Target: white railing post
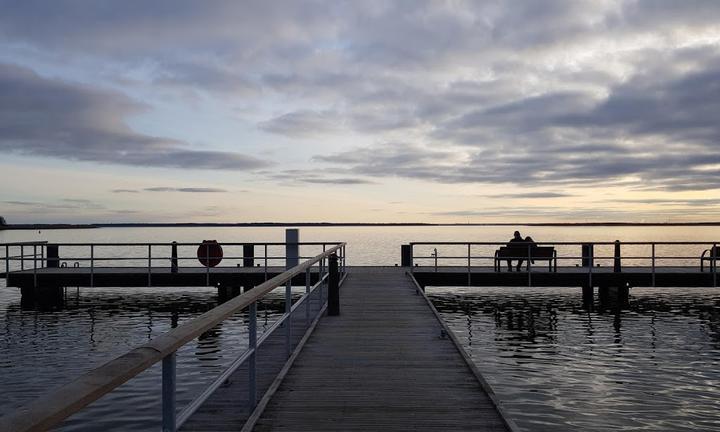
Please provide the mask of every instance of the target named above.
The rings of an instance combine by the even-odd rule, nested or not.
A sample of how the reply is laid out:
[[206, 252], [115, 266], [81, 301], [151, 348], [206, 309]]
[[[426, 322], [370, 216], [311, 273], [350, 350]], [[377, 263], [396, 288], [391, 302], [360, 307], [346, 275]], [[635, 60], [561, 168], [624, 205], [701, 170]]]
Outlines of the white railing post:
[[162, 428], [163, 432], [175, 432], [176, 428], [176, 351], [164, 357], [162, 361]]
[[249, 412], [253, 411], [257, 402], [256, 371], [257, 335], [257, 302], [253, 302], [249, 308], [249, 325], [248, 332], [249, 348], [251, 351], [248, 367], [249, 379], [248, 393], [249, 403]]

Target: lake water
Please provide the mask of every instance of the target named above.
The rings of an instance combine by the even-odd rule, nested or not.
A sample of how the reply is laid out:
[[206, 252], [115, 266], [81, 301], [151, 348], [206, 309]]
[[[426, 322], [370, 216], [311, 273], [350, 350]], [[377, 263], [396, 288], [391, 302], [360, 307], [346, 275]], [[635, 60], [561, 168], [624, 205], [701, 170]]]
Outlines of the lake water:
[[[642, 430], [720, 430], [720, 289], [671, 289], [633, 288], [628, 309], [620, 311], [582, 310], [579, 288], [486, 288], [444, 287], [427, 289], [429, 295], [519, 425], [527, 430], [577, 431]], [[69, 289], [65, 309], [54, 311], [23, 310], [17, 289], [6, 289], [0, 278], [0, 414], [7, 413], [80, 374], [217, 305], [217, 292], [210, 288], [139, 288]], [[301, 241], [346, 241], [349, 265], [393, 265], [400, 260], [400, 245], [412, 241], [507, 241], [513, 227], [329, 227], [300, 229]], [[198, 242], [208, 238], [224, 242], [283, 242], [284, 228], [115, 228], [65, 231], [0, 231], [0, 242], [43, 240], [60, 242]], [[64, 430], [156, 430], [159, 426], [159, 367], [155, 366], [66, 422]], [[178, 404], [186, 403], [247, 345], [245, 315], [239, 314], [178, 352]], [[708, 241], [720, 239], [719, 227], [519, 227], [538, 241]], [[261, 329], [269, 327], [283, 306], [279, 292], [260, 305]], [[675, 254], [697, 258], [703, 246], [681, 246]], [[416, 255], [428, 256], [432, 248], [418, 249]], [[455, 253], [440, 247], [442, 256]], [[684, 262], [697, 264], [696, 258]]]

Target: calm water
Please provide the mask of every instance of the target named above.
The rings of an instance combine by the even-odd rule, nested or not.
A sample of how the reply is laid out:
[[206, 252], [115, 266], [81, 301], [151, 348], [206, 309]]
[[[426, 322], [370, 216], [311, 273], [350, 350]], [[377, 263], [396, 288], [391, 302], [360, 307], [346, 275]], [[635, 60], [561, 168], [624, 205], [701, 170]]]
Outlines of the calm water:
[[[597, 311], [590, 313], [581, 309], [578, 289], [480, 288], [430, 288], [428, 292], [521, 426], [534, 430], [720, 430], [720, 289], [632, 289], [630, 309], [616, 313]], [[0, 279], [0, 414], [9, 412], [50, 389], [217, 305], [217, 291], [203, 288], [125, 289], [69, 289], [66, 307], [58, 311], [22, 310], [18, 290], [6, 288]], [[349, 265], [392, 265], [399, 262], [400, 244], [412, 241], [507, 241], [512, 227], [331, 227], [301, 229], [301, 241], [347, 241]], [[0, 242], [42, 240], [61, 242], [194, 242], [214, 238], [222, 242], [283, 242], [283, 228], [193, 228], [139, 229], [121, 228], [88, 230], [0, 232]], [[157, 430], [159, 417], [159, 368], [155, 366], [66, 423], [66, 430]], [[245, 316], [240, 314], [182, 349], [178, 356], [178, 401], [185, 404], [247, 345]], [[720, 238], [720, 228], [594, 227], [534, 227], [521, 230], [539, 241], [706, 241]], [[260, 324], [265, 328], [273, 322], [282, 302], [278, 294], [260, 306]], [[677, 254], [697, 257], [703, 247], [690, 245]], [[440, 248], [441, 256], [453, 255], [457, 251]], [[416, 255], [429, 256], [431, 248], [417, 250]]]

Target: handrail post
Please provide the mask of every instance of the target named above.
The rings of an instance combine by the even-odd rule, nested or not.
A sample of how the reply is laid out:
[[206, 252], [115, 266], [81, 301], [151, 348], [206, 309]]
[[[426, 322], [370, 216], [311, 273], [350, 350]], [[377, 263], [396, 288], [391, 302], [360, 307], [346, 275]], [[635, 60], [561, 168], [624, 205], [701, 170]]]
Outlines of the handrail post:
[[285, 297], [285, 315], [286, 337], [286, 357], [290, 358], [292, 351], [292, 293], [291, 289], [292, 285], [291, 279], [286, 282]]
[[309, 296], [311, 284], [311, 273], [309, 267], [305, 272], [305, 297], [306, 295], [305, 302], [305, 308], [306, 328], [309, 324], [310, 320], [310, 300]]
[[713, 287], [717, 287], [717, 243], [714, 243], [712, 249], [712, 262], [713, 282]]
[[176, 428], [176, 352], [172, 352], [163, 358], [162, 363], [162, 428], [163, 432], [175, 432]]
[[328, 290], [328, 316], [336, 316], [340, 314], [339, 291], [339, 282], [338, 261], [338, 257], [334, 252], [329, 258]]
[[532, 285], [532, 279], [531, 275], [532, 271], [532, 266], [531, 245], [529, 242], [527, 246], [528, 250], [527, 260], [528, 278], [528, 286], [531, 287]]
[[151, 251], [152, 245], [148, 243], [148, 287], [151, 287], [151, 276], [152, 262], [152, 258]]
[[10, 248], [9, 245], [5, 245], [5, 263], [6, 267], [5, 272], [6, 275], [5, 278], [7, 282], [9, 276], [10, 270], [10, 265], [9, 252]]
[[209, 250], [210, 246], [209, 243], [205, 244], [205, 248], [206, 268], [206, 286], [210, 286], [210, 254]]
[[590, 243], [590, 249], [592, 252], [592, 258], [589, 259], [588, 272], [588, 284], [591, 289], [593, 288], [592, 275], [592, 273], [594, 265], [594, 243]]
[[179, 269], [178, 262], [178, 246], [176, 241], [173, 241], [171, 245], [171, 273], [178, 273]]
[[652, 270], [652, 287], [655, 287], [655, 283], [656, 259], [656, 255], [655, 242], [651, 243], [652, 255], [652, 266], [651, 264]]
[[94, 288], [94, 244], [91, 244], [90, 247], [90, 286]]
[[256, 405], [257, 401], [256, 372], [257, 333], [257, 302], [253, 302], [250, 306], [248, 311], [249, 317], [248, 334], [249, 348], [251, 351], [248, 367], [249, 379], [248, 393], [249, 403], [249, 412], [253, 411]]
[[468, 243], [467, 248], [468, 256], [467, 261], [467, 265], [468, 275], [467, 280], [468, 286], [471, 286], [471, 245], [472, 244]]
[[268, 279], [268, 245], [264, 243], [264, 280], [267, 281]]
[[21, 266], [21, 270], [24, 270], [24, 245], [21, 245], [20, 248], [21, 248], [20, 257]]
[[37, 245], [33, 245], [33, 278], [34, 288], [37, 288]]

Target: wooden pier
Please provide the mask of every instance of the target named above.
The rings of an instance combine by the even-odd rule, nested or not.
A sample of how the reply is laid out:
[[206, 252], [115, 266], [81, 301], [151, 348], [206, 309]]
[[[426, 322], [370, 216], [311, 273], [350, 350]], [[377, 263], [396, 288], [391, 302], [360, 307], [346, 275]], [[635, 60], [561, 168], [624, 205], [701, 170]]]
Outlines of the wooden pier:
[[[194, 244], [66, 245], [70, 251], [86, 245], [90, 253], [65, 259], [78, 262], [78, 266], [66, 267], [56, 245], [41, 243], [5, 245], [5, 276], [7, 289], [21, 288], [24, 298], [38, 300], [47, 296], [62, 302], [62, 287], [203, 287], [246, 291], [211, 310], [81, 376], [74, 381], [42, 397], [12, 415], [0, 418], [0, 432], [47, 430], [151, 366], [162, 362], [162, 430], [216, 431], [431, 430], [517, 431], [494, 393], [423, 292], [424, 286], [563, 286], [581, 288], [583, 304], [592, 305], [596, 286], [601, 304], [625, 305], [630, 287], [717, 287], [717, 243], [627, 243], [632, 246], [643, 245], [651, 249], [647, 255], [634, 254], [626, 259], [651, 265], [623, 266], [620, 241], [599, 245], [615, 247], [613, 256], [593, 256], [591, 243], [557, 243], [563, 246], [582, 246], [582, 255], [551, 257], [568, 265], [526, 266], [533, 249], [527, 251], [525, 269], [508, 272], [486, 251], [499, 243], [418, 243], [402, 246], [402, 266], [346, 266], [345, 244], [310, 243], [318, 254], [303, 258], [296, 234], [293, 241], [283, 244], [287, 253], [280, 258], [268, 252], [274, 243], [226, 245], [243, 249], [216, 268], [198, 267], [189, 256], [176, 256], [176, 246], [198, 247]], [[248, 348], [189, 404], [178, 409], [175, 399], [176, 381], [182, 379], [175, 369], [177, 350], [237, 313], [247, 314]], [[261, 336], [257, 330], [257, 303], [278, 287], [285, 287], [285, 306], [283, 315]], [[97, 249], [116, 247], [147, 249], [147, 255], [128, 257], [97, 257]], [[657, 254], [656, 247], [673, 247], [686, 244], [699, 249], [698, 258], [684, 254]], [[467, 254], [449, 253], [440, 257], [436, 245], [458, 247]], [[433, 255], [415, 255], [413, 247], [432, 247]], [[293, 299], [292, 287], [305, 285], [305, 295]], [[279, 259], [285, 267], [267, 264]], [[254, 255], [257, 248], [265, 249], [261, 257]], [[429, 261], [435, 265], [414, 265]], [[679, 265], [658, 265], [672, 261]]]
[[[444, 430], [501, 431], [510, 430], [494, 403], [436, 317], [422, 294], [402, 268], [369, 268], [351, 271], [343, 287], [340, 298], [340, 316], [324, 316], [287, 373], [273, 393], [266, 395], [243, 430], [270, 431], [339, 431], [397, 430], [430, 431]], [[209, 400], [182, 428], [189, 431], [237, 431], [238, 406], [233, 406], [231, 399], [216, 398]]]

